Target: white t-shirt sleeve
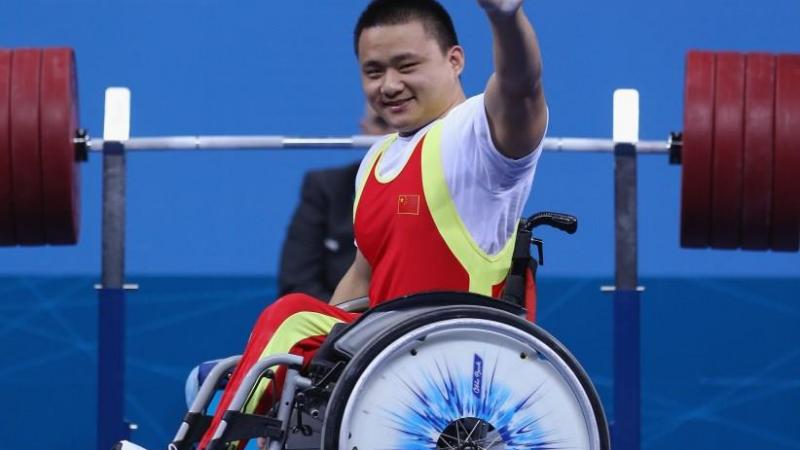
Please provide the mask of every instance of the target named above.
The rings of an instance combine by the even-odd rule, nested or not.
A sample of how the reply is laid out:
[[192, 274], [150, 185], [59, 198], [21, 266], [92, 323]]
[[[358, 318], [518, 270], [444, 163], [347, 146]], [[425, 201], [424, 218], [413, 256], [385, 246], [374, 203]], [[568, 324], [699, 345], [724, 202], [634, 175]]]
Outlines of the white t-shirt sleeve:
[[500, 251], [514, 231], [529, 195], [537, 163], [542, 150], [542, 142], [528, 155], [519, 159], [508, 158], [499, 152], [492, 141], [483, 94], [470, 98], [450, 111], [444, 119], [442, 131], [442, 160], [447, 184], [459, 215], [473, 239], [485, 253], [492, 255]]

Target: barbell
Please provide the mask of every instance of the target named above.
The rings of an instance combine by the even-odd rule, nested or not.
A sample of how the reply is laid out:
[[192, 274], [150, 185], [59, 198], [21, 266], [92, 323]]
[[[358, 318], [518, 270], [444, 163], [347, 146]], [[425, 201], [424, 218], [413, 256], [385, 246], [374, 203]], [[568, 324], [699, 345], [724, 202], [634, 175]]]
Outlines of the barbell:
[[[668, 141], [643, 141], [636, 144], [637, 153], [670, 153], [670, 162], [682, 164], [680, 237], [682, 247], [792, 251], [800, 248], [800, 55], [782, 54], [692, 51], [686, 56], [683, 133], [672, 133]], [[68, 48], [0, 50], [0, 246], [76, 244], [79, 232], [80, 184], [78, 165], [87, 159], [88, 151], [102, 151], [104, 141], [90, 138], [79, 126], [75, 52]], [[279, 136], [175, 136], [154, 138], [132, 138], [123, 142], [125, 150], [250, 148], [367, 147], [378, 138], [362, 136], [343, 138], [291, 138]], [[616, 143], [609, 139], [547, 138], [544, 143], [545, 150], [613, 151]]]

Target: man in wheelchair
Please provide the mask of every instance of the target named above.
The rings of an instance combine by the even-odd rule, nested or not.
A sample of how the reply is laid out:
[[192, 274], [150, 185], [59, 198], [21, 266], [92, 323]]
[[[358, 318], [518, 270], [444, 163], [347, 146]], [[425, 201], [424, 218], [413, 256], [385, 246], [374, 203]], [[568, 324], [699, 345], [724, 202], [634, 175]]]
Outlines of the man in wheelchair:
[[[305, 411], [312, 417], [325, 416], [321, 441], [323, 449], [427, 449], [607, 448], [601, 410], [588, 380], [572, 358], [555, 341], [523, 318], [523, 308], [487, 298], [501, 296], [505, 282], [521, 286], [519, 277], [506, 281], [514, 256], [518, 219], [529, 194], [549, 117], [541, 80], [541, 58], [536, 35], [518, 0], [476, 0], [488, 18], [493, 36], [494, 70], [482, 94], [466, 98], [459, 78], [466, 62], [449, 14], [434, 0], [372, 0], [355, 26], [354, 41], [364, 93], [370, 105], [397, 133], [385, 137], [367, 152], [357, 173], [354, 217], [357, 256], [327, 304], [301, 293], [284, 296], [265, 309], [256, 322], [242, 357], [220, 363], [207, 380], [171, 448], [189, 449], [196, 441], [199, 449], [242, 448], [247, 438], [266, 437], [270, 450], [284, 449], [291, 413]], [[235, 367], [212, 419], [202, 415], [208, 396], [226, 370]], [[369, 311], [362, 315], [336, 306], [350, 299], [367, 297]], [[344, 331], [326, 339], [339, 324], [352, 324]], [[439, 292], [390, 301], [421, 292]]]

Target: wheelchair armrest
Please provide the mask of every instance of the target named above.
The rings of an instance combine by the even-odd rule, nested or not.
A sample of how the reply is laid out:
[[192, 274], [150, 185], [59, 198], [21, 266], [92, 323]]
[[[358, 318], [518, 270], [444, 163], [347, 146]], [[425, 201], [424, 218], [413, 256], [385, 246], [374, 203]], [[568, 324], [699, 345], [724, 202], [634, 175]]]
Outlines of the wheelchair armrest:
[[569, 234], [573, 234], [577, 231], [578, 223], [577, 217], [568, 214], [544, 211], [537, 213], [522, 221], [522, 228], [528, 231], [531, 231], [538, 226], [543, 225], [549, 226], [565, 232]]
[[335, 306], [347, 312], [356, 313], [360, 313], [366, 311], [369, 307], [369, 298], [365, 296], [345, 301], [336, 305]]

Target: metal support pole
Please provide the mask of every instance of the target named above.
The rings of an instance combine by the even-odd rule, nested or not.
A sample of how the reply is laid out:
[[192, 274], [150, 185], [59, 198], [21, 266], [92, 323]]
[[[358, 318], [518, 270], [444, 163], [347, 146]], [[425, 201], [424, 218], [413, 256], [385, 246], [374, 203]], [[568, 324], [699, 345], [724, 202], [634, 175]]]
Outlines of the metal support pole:
[[124, 266], [125, 216], [125, 178], [126, 172], [124, 148], [119, 142], [104, 142], [103, 163], [102, 273], [101, 285], [98, 291], [99, 298], [98, 333], [98, 373], [97, 446], [98, 450], [108, 450], [119, 440], [128, 439], [130, 430], [124, 420], [125, 308]]
[[634, 144], [620, 143], [615, 145], [615, 254], [614, 327], [614, 424], [612, 432], [612, 447], [616, 450], [640, 450], [640, 299], [638, 284], [637, 247], [637, 169], [636, 148]]

